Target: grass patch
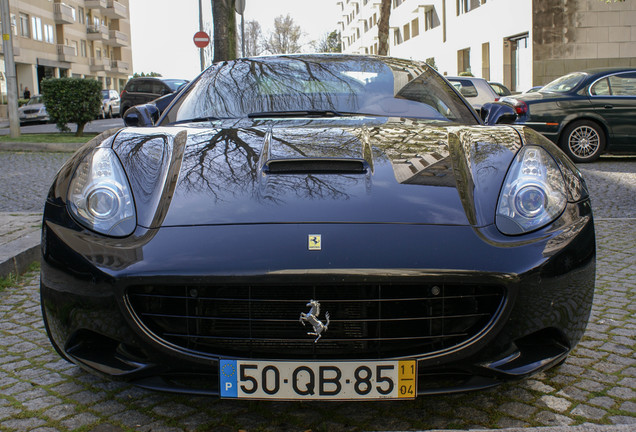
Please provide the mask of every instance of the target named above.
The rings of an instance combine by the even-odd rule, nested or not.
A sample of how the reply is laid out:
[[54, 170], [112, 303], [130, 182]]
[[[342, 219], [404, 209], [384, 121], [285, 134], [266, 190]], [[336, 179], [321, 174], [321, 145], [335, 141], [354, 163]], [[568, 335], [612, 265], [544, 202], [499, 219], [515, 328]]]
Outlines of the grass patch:
[[40, 269], [40, 264], [37, 262], [33, 262], [27, 269], [24, 273], [20, 275], [10, 274], [6, 277], [0, 278], [0, 292], [4, 291], [7, 288], [12, 287], [23, 286], [27, 280], [34, 276]]
[[14, 142], [37, 143], [85, 143], [96, 136], [97, 136], [97, 133], [86, 133], [81, 137], [76, 137], [73, 132], [69, 133], [49, 133], [27, 134], [21, 134], [20, 137], [13, 138], [8, 135], [0, 136], [0, 142]]

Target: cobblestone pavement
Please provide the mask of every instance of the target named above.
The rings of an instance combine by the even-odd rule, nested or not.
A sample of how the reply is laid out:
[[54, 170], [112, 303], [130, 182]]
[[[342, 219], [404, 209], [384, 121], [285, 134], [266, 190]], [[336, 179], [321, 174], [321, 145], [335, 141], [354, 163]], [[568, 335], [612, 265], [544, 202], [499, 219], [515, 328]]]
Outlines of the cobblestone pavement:
[[30, 276], [19, 286], [6, 288], [0, 295], [0, 431], [30, 431], [47, 432], [73, 430], [100, 432], [137, 431], [238, 430], [311, 430], [315, 431], [496, 428], [553, 425], [601, 424], [636, 425], [636, 231], [633, 226], [635, 203], [636, 159], [606, 159], [582, 168], [588, 180], [596, 213], [598, 250], [597, 289], [593, 311], [584, 339], [563, 365], [524, 381], [507, 384], [491, 390], [448, 396], [423, 397], [406, 402], [336, 403], [240, 402], [157, 393], [97, 378], [60, 359], [50, 346], [44, 332], [40, 313], [37, 276]]
[[97, 378], [60, 359], [50, 346], [44, 331], [40, 313], [37, 276], [29, 277], [23, 286], [8, 288], [0, 297], [0, 430], [50, 432], [76, 429], [99, 432], [138, 430], [144, 431], [225, 430], [311, 430], [316, 431], [383, 430], [523, 427], [544, 425], [611, 424], [636, 424], [636, 264], [635, 259], [636, 233], [630, 221], [603, 220], [597, 223], [599, 249], [597, 292], [591, 320], [583, 341], [562, 366], [524, 381], [504, 385], [492, 390], [449, 396], [422, 397], [407, 402], [334, 403], [245, 402], [223, 401], [205, 397], [191, 397], [153, 392]]
[[636, 218], [636, 157], [604, 157], [594, 163], [578, 165], [586, 180], [590, 193], [595, 218]]
[[25, 212], [42, 212], [46, 195], [55, 175], [64, 162], [70, 157], [71, 153], [25, 152], [12, 152], [0, 151], [0, 212], [20, 211]]

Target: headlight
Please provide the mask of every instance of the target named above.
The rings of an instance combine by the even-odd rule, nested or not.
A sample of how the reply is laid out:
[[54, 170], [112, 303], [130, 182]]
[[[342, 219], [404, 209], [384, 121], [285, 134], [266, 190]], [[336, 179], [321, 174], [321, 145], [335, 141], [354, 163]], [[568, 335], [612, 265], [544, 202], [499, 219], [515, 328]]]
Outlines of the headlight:
[[563, 177], [555, 161], [543, 148], [536, 146], [528, 146], [521, 149], [513, 161], [504, 182], [497, 206], [496, 225], [502, 233], [511, 235], [524, 233], [538, 229], [555, 220], [563, 211], [567, 203], [567, 193]]
[[68, 193], [68, 207], [73, 216], [83, 225], [90, 229], [105, 235], [120, 237], [130, 235], [136, 227], [136, 216], [133, 198], [130, 187], [122, 166], [114, 151], [109, 148], [98, 148], [84, 158], [77, 168], [71, 181]]

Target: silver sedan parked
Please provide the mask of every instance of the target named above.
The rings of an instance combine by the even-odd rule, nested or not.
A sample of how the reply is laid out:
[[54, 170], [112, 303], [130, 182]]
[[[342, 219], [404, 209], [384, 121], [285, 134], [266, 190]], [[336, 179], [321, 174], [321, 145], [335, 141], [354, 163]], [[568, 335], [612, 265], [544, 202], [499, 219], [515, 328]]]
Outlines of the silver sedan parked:
[[472, 105], [475, 110], [479, 111], [483, 104], [497, 100], [499, 96], [485, 79], [481, 78], [460, 76], [462, 77], [445, 77], [464, 97]]

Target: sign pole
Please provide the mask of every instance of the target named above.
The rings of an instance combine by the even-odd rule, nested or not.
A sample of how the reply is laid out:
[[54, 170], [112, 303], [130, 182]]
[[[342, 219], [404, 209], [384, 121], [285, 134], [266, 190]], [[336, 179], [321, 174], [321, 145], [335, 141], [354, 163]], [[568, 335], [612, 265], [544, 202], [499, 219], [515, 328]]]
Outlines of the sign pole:
[[9, 4], [9, 0], [0, 0], [0, 17], [2, 21], [2, 38], [5, 67], [5, 74], [7, 78], [8, 112], [10, 127], [10, 137], [15, 138], [20, 137], [20, 129], [17, 106], [18, 105], [17, 82], [12, 39]]
[[[202, 7], [202, 0], [199, 0], [199, 31], [203, 31], [203, 26]], [[204, 48], [200, 48], [200, 63], [201, 71], [203, 71], [205, 67], [204, 50]]]

